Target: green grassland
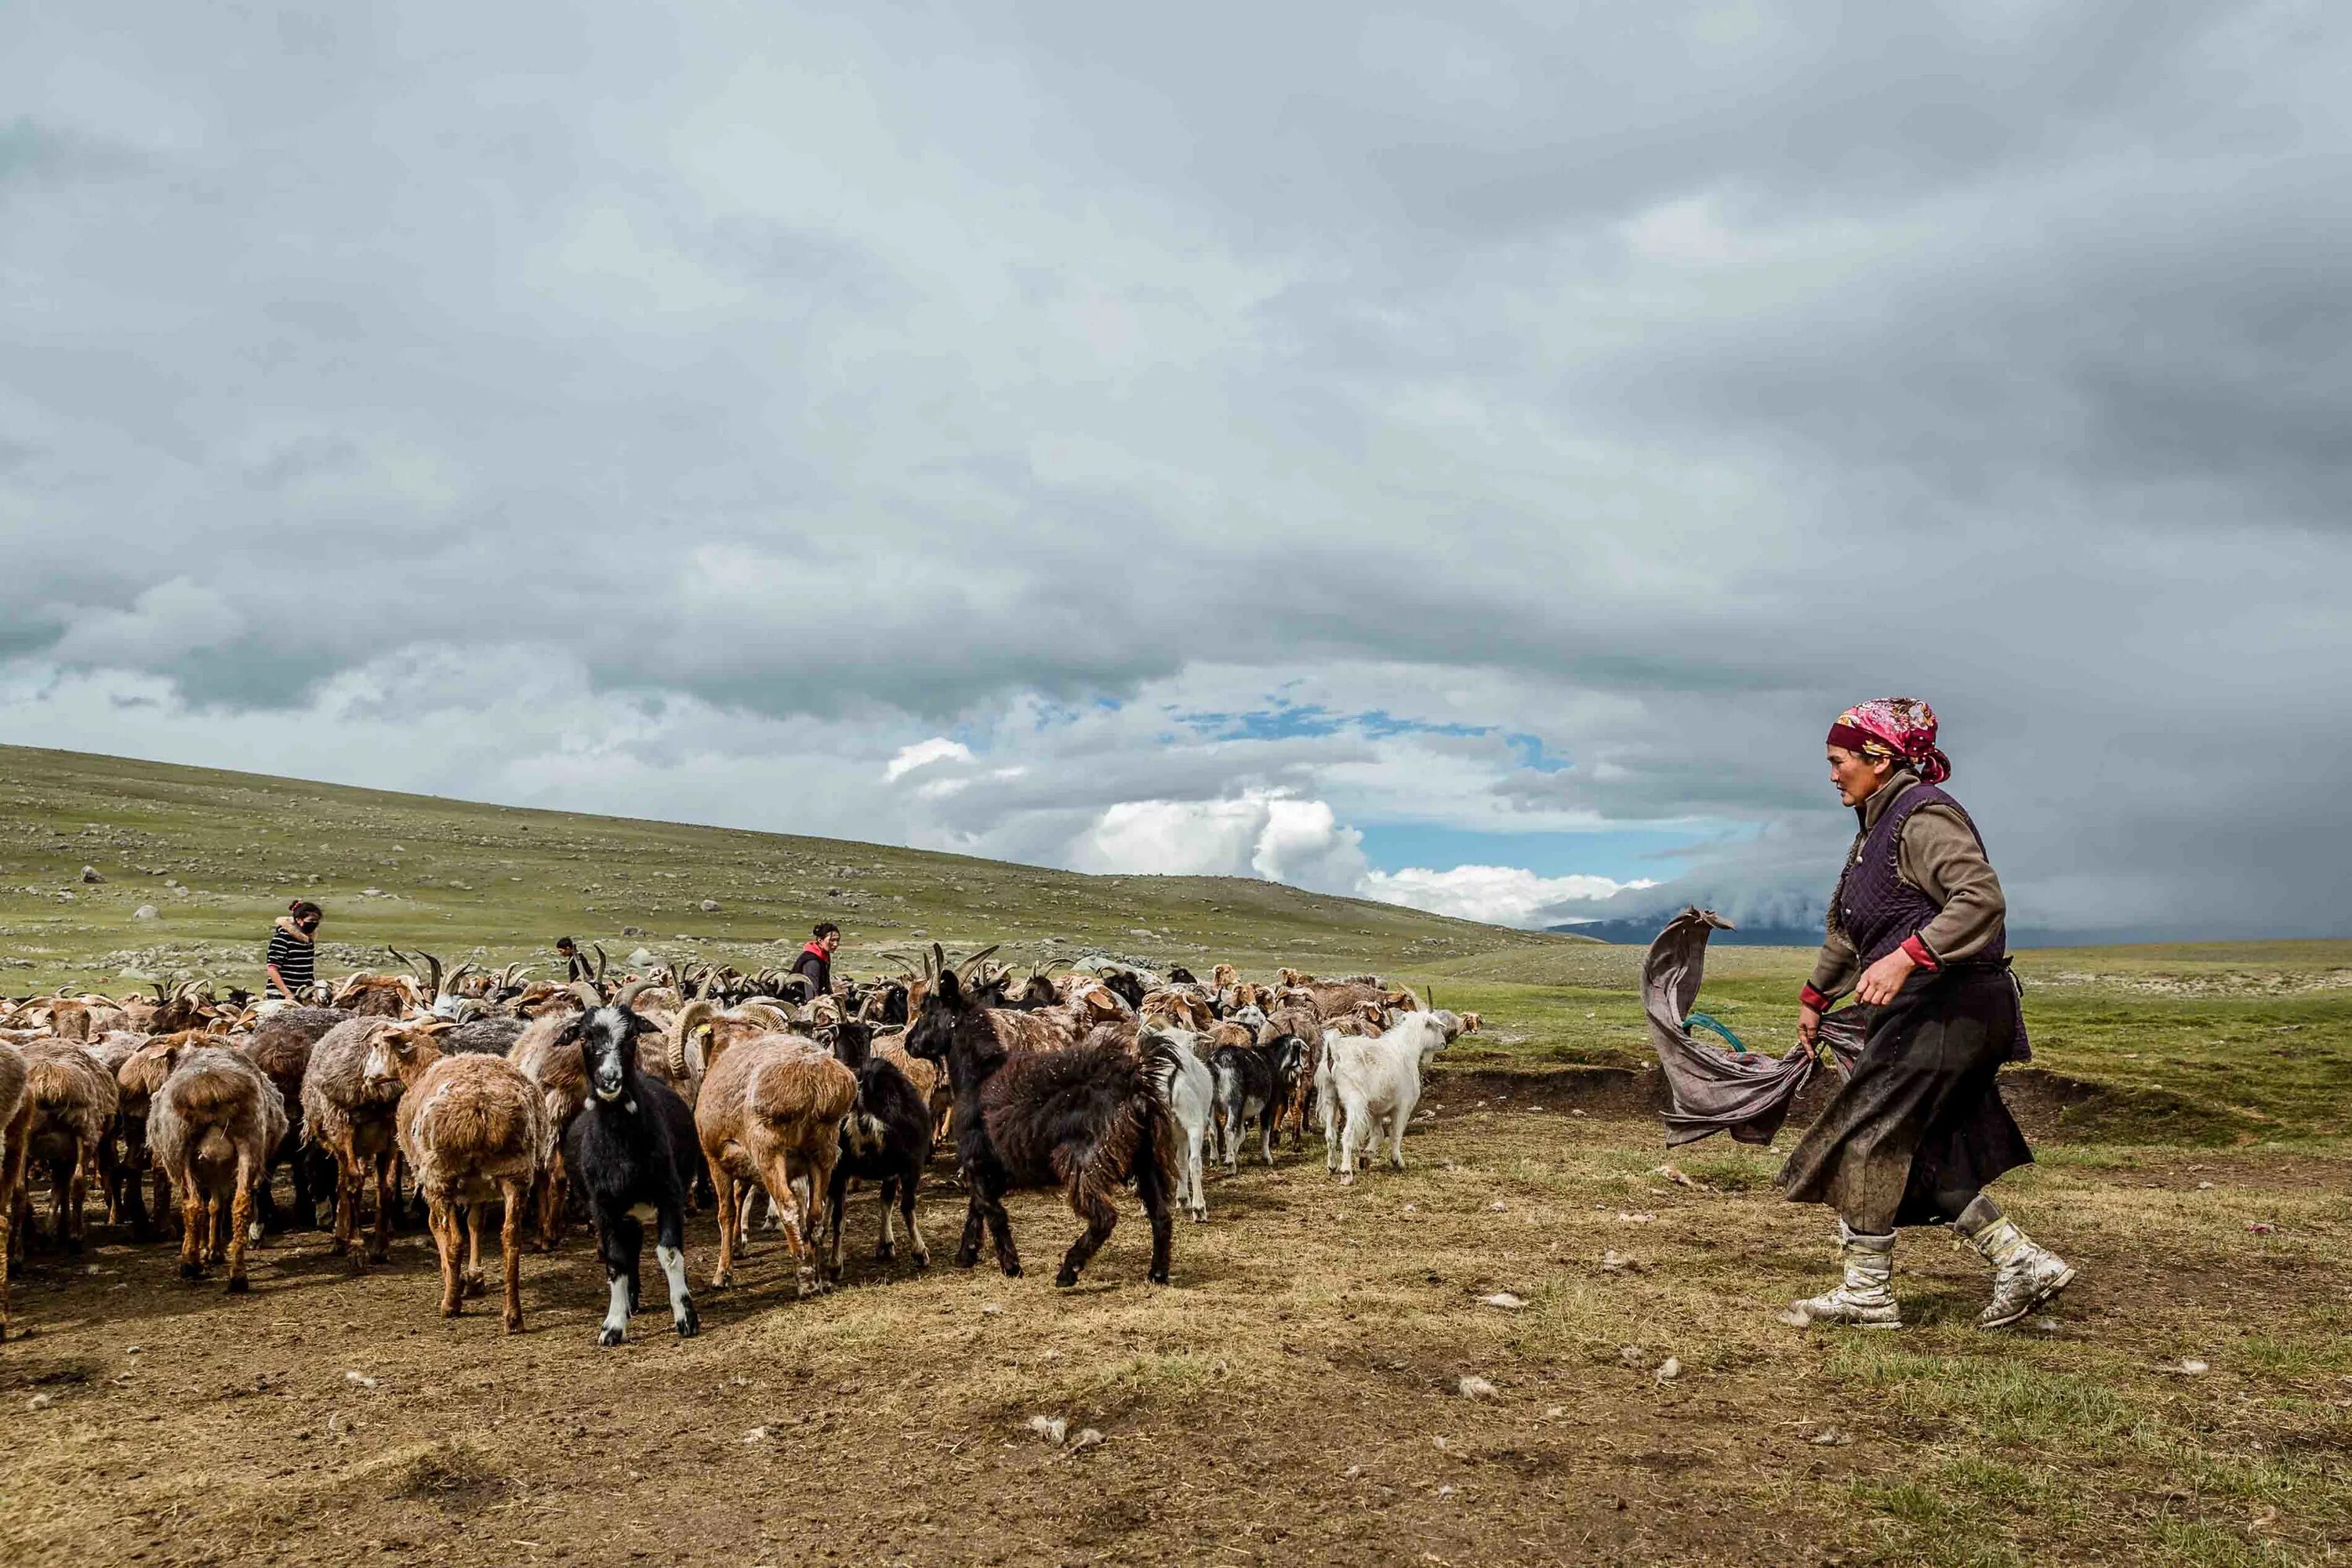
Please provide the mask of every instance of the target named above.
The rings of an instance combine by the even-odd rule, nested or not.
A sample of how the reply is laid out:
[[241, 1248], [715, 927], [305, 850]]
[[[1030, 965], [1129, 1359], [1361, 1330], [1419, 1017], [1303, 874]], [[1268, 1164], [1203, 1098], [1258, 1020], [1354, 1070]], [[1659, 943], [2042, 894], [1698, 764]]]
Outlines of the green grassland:
[[[786, 963], [819, 918], [842, 924], [851, 971], [880, 968], [879, 953], [934, 940], [951, 945], [1005, 941], [1023, 959], [1095, 949], [1160, 965], [1225, 959], [1258, 967], [1290, 962], [1329, 973], [1418, 966], [1529, 943], [1526, 933], [1243, 879], [1091, 876], [869, 844], [514, 808], [69, 752], [0, 746], [0, 993], [203, 974], [255, 985], [268, 923], [296, 896], [325, 906], [321, 972], [383, 963], [383, 946], [424, 947], [448, 958], [549, 961], [558, 934], [604, 944], [616, 962], [640, 945], [658, 956], [758, 965]], [[1538, 946], [1595, 946], [1555, 937]], [[106, 880], [79, 881], [85, 865]]]

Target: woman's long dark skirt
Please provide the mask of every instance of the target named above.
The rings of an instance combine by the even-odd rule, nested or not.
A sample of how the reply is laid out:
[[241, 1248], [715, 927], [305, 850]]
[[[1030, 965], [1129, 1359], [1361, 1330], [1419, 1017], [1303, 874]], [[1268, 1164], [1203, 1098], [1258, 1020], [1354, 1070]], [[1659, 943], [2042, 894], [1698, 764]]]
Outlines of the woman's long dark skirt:
[[1915, 974], [1892, 1002], [1871, 1012], [1864, 1051], [1851, 1077], [1790, 1155], [1779, 1179], [1790, 1201], [1829, 1205], [1856, 1231], [1870, 1234], [1955, 1219], [1981, 1187], [2033, 1157], [1999, 1091], [1997, 1075], [2019, 1037], [2018, 994], [2005, 969], [1963, 970]]

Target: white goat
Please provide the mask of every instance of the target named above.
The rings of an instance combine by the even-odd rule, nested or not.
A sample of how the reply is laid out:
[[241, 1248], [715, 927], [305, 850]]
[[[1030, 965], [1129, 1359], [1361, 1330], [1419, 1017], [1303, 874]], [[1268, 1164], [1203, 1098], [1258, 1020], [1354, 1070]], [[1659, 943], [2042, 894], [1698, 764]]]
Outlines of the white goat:
[[1420, 1099], [1426, 1065], [1452, 1039], [1445, 1021], [1427, 1013], [1408, 1014], [1382, 1035], [1372, 1037], [1348, 1036], [1328, 1028], [1323, 1034], [1324, 1050], [1317, 1070], [1317, 1087], [1327, 1146], [1327, 1168], [1342, 1173], [1342, 1183], [1353, 1183], [1360, 1157], [1376, 1148], [1385, 1130], [1392, 1166], [1403, 1170], [1402, 1145], [1405, 1131]]
[[1181, 1047], [1169, 1096], [1171, 1116], [1176, 1123], [1184, 1146], [1175, 1197], [1197, 1223], [1207, 1219], [1203, 1181], [1203, 1150], [1211, 1121], [1214, 1093], [1213, 1078], [1201, 1053], [1196, 1036], [1186, 1030], [1146, 1028], [1140, 1033], [1144, 1042], [1158, 1035]]

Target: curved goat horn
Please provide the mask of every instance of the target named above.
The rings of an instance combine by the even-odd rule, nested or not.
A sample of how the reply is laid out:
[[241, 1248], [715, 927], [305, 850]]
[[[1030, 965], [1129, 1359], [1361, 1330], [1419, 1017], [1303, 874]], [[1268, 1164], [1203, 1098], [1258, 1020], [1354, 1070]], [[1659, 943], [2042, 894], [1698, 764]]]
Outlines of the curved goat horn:
[[614, 1005], [625, 1009], [631, 1008], [636, 998], [646, 991], [656, 986], [656, 982], [648, 977], [630, 982], [623, 987], [615, 1000]]
[[587, 1010], [593, 1011], [601, 1008], [606, 1004], [601, 991], [585, 980], [572, 982], [566, 988], [569, 992], [581, 1001]]

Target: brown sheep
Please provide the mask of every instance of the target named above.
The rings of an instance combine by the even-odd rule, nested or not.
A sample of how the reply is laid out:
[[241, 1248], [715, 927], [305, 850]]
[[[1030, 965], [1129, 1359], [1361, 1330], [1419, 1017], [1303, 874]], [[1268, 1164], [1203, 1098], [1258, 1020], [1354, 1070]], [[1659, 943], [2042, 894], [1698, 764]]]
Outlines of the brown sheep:
[[464, 1295], [481, 1293], [480, 1243], [484, 1214], [492, 1200], [504, 1205], [500, 1234], [503, 1279], [503, 1324], [507, 1333], [520, 1332], [520, 1225], [528, 1196], [539, 1182], [554, 1147], [540, 1088], [505, 1058], [470, 1054], [442, 1057], [425, 1037], [389, 1031], [379, 1037], [367, 1063], [370, 1078], [391, 1077], [404, 1086], [397, 1110], [398, 1142], [425, 1200], [442, 1270], [442, 1316], [459, 1316]]
[[110, 1190], [110, 1221], [118, 1221], [127, 1209], [134, 1236], [141, 1240], [152, 1239], [155, 1231], [142, 1188], [142, 1177], [152, 1173], [153, 1215], [168, 1215], [172, 1211], [172, 1193], [167, 1166], [151, 1158], [151, 1117], [154, 1096], [163, 1089], [181, 1054], [199, 1045], [219, 1043], [196, 1029], [146, 1039], [114, 1068], [119, 1095], [117, 1122], [122, 1133], [122, 1164]]
[[399, 1079], [369, 1078], [365, 1067], [381, 1036], [396, 1030], [406, 1039], [426, 1039], [453, 1026], [442, 1020], [404, 1025], [384, 1018], [357, 1016], [331, 1028], [314, 1046], [300, 1092], [306, 1142], [332, 1154], [339, 1173], [331, 1253], [352, 1255], [364, 1188], [373, 1178], [376, 1194], [376, 1224], [363, 1257], [353, 1256], [354, 1268], [388, 1258], [395, 1202], [396, 1171], [395, 1113], [402, 1094]]
[[[301, 1092], [312, 1053], [323, 1035], [353, 1016], [337, 1009], [301, 1006], [280, 1008], [257, 1024], [241, 1047], [279, 1091], [290, 1121], [286, 1138], [272, 1157], [271, 1164], [287, 1163], [291, 1173], [294, 1202], [292, 1227], [309, 1229], [317, 1225], [314, 1175], [317, 1152], [306, 1142]], [[267, 1179], [261, 1192], [265, 1226], [272, 1223], [275, 1210]]]
[[8, 1308], [8, 1264], [13, 1243], [16, 1199], [22, 1188], [32, 1110], [26, 1089], [28, 1068], [23, 1052], [14, 1044], [0, 1041], [0, 1339], [5, 1339]]
[[[119, 1101], [119, 1086], [96, 1056], [77, 1043], [44, 1038], [22, 1048], [27, 1070], [26, 1095], [32, 1110], [24, 1158], [45, 1170], [51, 1182], [55, 1237], [68, 1253], [81, 1251], [86, 1229], [83, 1213], [89, 1181], [100, 1175]], [[20, 1233], [30, 1234], [30, 1196], [20, 1182], [16, 1192]]]
[[[749, 1188], [738, 1194], [739, 1181], [764, 1189], [782, 1215], [784, 1240], [794, 1259], [801, 1296], [814, 1289], [814, 1252], [809, 1241], [816, 1233], [838, 1150], [840, 1123], [855, 1102], [858, 1079], [824, 1047], [800, 1037], [777, 1033], [742, 1043], [727, 1050], [702, 1084], [696, 1103], [697, 1131], [717, 1189], [720, 1251], [711, 1285], [721, 1289], [730, 1283]], [[801, 1211], [793, 1185], [797, 1176], [808, 1182], [807, 1210]]]
[[200, 1279], [206, 1262], [228, 1264], [227, 1291], [243, 1294], [248, 1288], [245, 1257], [248, 1242], [258, 1237], [255, 1206], [258, 1188], [267, 1179], [270, 1154], [285, 1138], [288, 1121], [282, 1096], [268, 1077], [244, 1054], [223, 1047], [172, 1045], [162, 1048], [177, 1061], [153, 1099], [147, 1126], [155, 1165], [180, 1187], [183, 1204], [180, 1273], [187, 1279]]

